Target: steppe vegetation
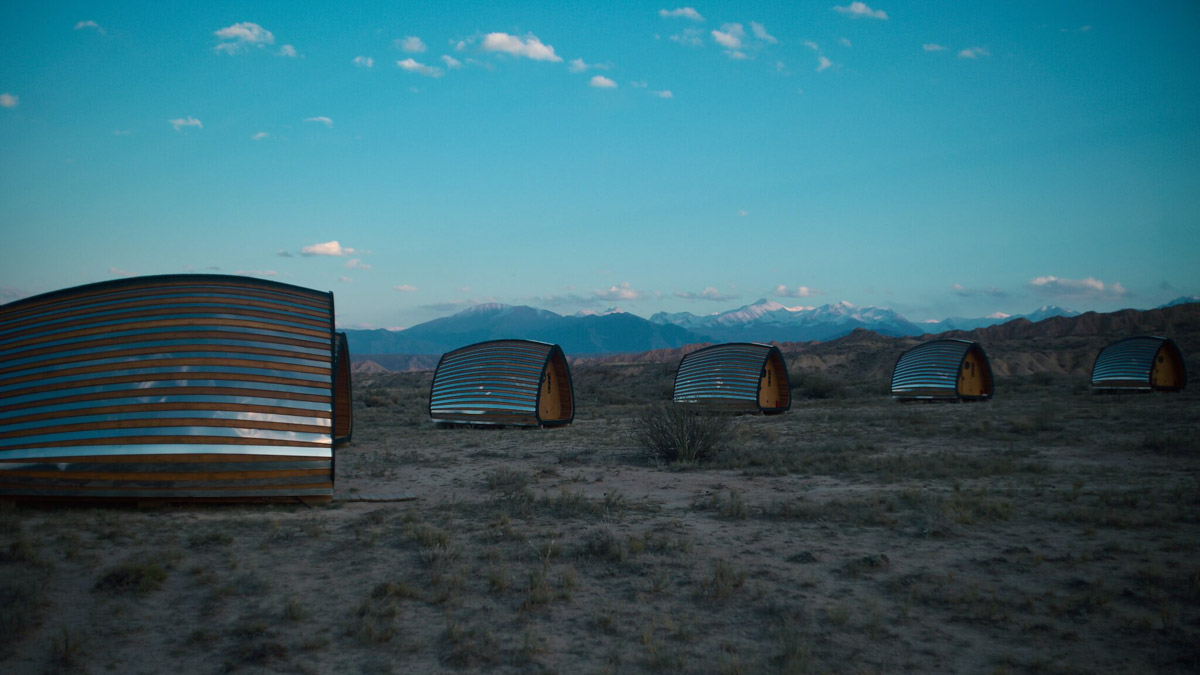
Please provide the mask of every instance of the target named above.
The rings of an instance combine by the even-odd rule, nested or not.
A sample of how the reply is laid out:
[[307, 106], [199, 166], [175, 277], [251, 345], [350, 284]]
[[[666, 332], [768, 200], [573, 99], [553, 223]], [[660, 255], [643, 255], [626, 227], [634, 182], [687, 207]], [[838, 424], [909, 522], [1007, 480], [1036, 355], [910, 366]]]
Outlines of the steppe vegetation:
[[674, 462], [651, 456], [637, 439], [671, 391], [669, 365], [576, 367], [577, 417], [571, 427], [549, 430], [434, 428], [425, 414], [430, 373], [392, 373], [357, 378], [355, 441], [336, 456], [338, 495], [406, 493], [413, 501], [282, 505], [120, 507], [20, 505], [0, 511], [0, 656], [6, 672], [404, 672], [483, 669], [511, 672], [1188, 672], [1200, 668], [1200, 404], [1196, 394], [1093, 397], [1083, 379], [1054, 375], [998, 378], [996, 400], [977, 404], [897, 404], [885, 395], [887, 382], [795, 372], [794, 408], [784, 416], [727, 418], [711, 456]]

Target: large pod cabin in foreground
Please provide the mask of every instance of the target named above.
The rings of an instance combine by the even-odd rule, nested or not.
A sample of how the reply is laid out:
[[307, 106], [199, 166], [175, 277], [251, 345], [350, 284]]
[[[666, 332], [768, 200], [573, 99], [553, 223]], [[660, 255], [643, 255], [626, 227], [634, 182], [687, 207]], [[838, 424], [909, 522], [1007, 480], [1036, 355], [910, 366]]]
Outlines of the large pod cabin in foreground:
[[1097, 393], [1120, 392], [1181, 391], [1187, 385], [1187, 374], [1182, 353], [1174, 341], [1167, 338], [1152, 336], [1139, 336], [1124, 339], [1109, 345], [1098, 354], [1093, 366], [1092, 375], [1092, 390]]
[[894, 400], [913, 400], [972, 401], [990, 399], [994, 394], [993, 375], [988, 359], [980, 344], [971, 341], [958, 339], [940, 339], [923, 343], [904, 352], [898, 359], [893, 372], [891, 391]]
[[740, 413], [780, 414], [790, 409], [790, 387], [785, 361], [777, 346], [755, 343], [726, 343], [703, 348], [685, 355], [679, 365], [674, 384], [673, 401], [678, 404], [696, 405], [699, 409]]
[[429, 410], [431, 419], [436, 423], [515, 426], [557, 426], [571, 424], [574, 416], [573, 384], [565, 355], [558, 345], [535, 341], [511, 339], [482, 342], [446, 353], [441, 357], [431, 385]]
[[342, 424], [334, 405], [334, 311], [332, 294], [254, 278], [218, 275], [164, 275], [115, 280], [48, 293], [0, 306], [0, 499], [227, 501], [300, 498], [319, 501], [331, 499], [333, 490], [333, 430]]

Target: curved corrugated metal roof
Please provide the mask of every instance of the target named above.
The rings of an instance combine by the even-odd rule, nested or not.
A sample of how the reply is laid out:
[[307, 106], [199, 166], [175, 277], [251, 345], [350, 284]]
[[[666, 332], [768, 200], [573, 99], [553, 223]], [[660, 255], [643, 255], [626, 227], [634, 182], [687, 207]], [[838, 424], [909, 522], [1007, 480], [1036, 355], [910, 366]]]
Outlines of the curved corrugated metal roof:
[[[1150, 390], [1154, 389], [1173, 390], [1182, 389], [1186, 384], [1186, 371], [1180, 350], [1171, 339], [1155, 336], [1136, 336], [1123, 339], [1107, 346], [1097, 355], [1092, 372], [1092, 387], [1099, 390]], [[1172, 358], [1174, 362], [1166, 365], [1175, 368], [1175, 382], [1167, 386], [1160, 386], [1153, 376], [1156, 364], [1167, 358]]]
[[124, 279], [65, 289], [0, 306], [0, 494], [68, 498], [194, 498], [332, 497], [332, 403], [333, 295], [265, 280], [221, 275], [166, 275]]
[[[891, 387], [892, 396], [900, 399], [913, 398], [931, 399], [942, 398], [952, 399], [967, 398], [977, 398], [986, 399], [991, 397], [991, 371], [986, 355], [976, 342], [958, 339], [940, 339], [923, 343], [901, 353], [894, 368]], [[965, 397], [959, 389], [960, 374], [969, 353], [976, 349], [981, 358], [988, 388], [981, 395]]]
[[[431, 418], [437, 422], [530, 426], [566, 424], [573, 420], [573, 388], [565, 357], [559, 345], [529, 340], [494, 340], [471, 345], [446, 353], [441, 357], [431, 385], [429, 410]], [[554, 397], [558, 413], [550, 416], [543, 414], [542, 406], [548, 397]], [[557, 390], [551, 385], [558, 381]]]
[[[758, 343], [728, 343], [710, 346], [690, 353], [682, 358], [675, 378], [673, 398], [675, 403], [703, 404], [708, 406], [747, 412], [782, 412], [790, 409], [790, 387], [787, 377], [787, 370], [781, 353], [776, 346]], [[780, 382], [771, 384], [780, 393], [766, 405], [760, 404], [760, 394], [765, 374], [769, 369]]]

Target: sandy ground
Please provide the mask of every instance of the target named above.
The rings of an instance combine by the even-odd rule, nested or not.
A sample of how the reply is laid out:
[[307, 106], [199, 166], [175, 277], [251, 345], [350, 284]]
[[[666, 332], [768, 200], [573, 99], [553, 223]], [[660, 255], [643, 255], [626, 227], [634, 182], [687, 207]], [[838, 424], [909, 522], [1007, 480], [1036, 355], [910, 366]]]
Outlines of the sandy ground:
[[590, 672], [1191, 672], [1200, 665], [1200, 395], [1092, 396], [1079, 380], [1000, 380], [994, 402], [950, 405], [895, 404], [873, 382], [835, 392], [832, 399], [799, 399], [785, 416], [734, 418], [724, 452], [708, 464], [681, 467], [655, 463], [631, 437], [639, 414], [664, 387], [662, 369], [622, 370], [612, 366], [576, 374], [579, 413], [573, 426], [550, 430], [436, 429], [424, 416], [428, 373], [379, 376], [356, 382], [356, 440], [337, 455], [338, 494], [404, 493], [416, 498], [405, 502], [161, 507], [14, 507], [0, 512], [0, 657], [4, 672], [408, 672], [458, 670]]

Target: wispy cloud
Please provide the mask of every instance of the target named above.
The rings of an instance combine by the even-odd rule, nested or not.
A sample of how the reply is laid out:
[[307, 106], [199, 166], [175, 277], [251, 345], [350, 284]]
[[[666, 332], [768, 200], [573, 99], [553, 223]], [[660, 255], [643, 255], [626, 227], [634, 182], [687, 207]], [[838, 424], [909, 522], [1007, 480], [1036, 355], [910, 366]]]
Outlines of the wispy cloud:
[[973, 60], [982, 57], [990, 56], [990, 51], [986, 48], [977, 46], [964, 49], [958, 52], [958, 58], [969, 59]]
[[832, 61], [827, 57], [823, 55], [818, 55], [818, 65], [815, 72], [821, 72], [832, 67], [834, 65]]
[[672, 10], [662, 9], [659, 10], [660, 17], [667, 18], [680, 18], [698, 22], [704, 22], [704, 17], [698, 11], [691, 7], [681, 7]]
[[698, 47], [704, 45], [703, 32], [697, 28], [687, 28], [680, 33], [669, 36], [669, 39], [685, 46]]
[[179, 118], [168, 120], [168, 121], [176, 131], [181, 131], [187, 127], [192, 127], [203, 128], [203, 124], [200, 120], [189, 115], [185, 118]]
[[439, 68], [420, 63], [410, 57], [396, 62], [397, 66], [408, 72], [419, 74], [428, 77], [438, 78], [442, 76], [443, 71]]
[[664, 99], [673, 99], [673, 94], [671, 90], [657, 90], [655, 91], [651, 91], [650, 93], [655, 96]]
[[544, 44], [534, 34], [528, 34], [524, 38], [500, 32], [486, 34], [481, 47], [486, 51], [506, 53], [518, 57], [528, 58], [534, 60], [556, 62], [561, 62], [562, 58], [558, 56], [552, 46]]
[[721, 29], [711, 31], [711, 35], [716, 42], [727, 49], [730, 53], [741, 49], [745, 35], [744, 27], [739, 23], [728, 23], [722, 25]]
[[291, 258], [295, 256], [290, 252], [285, 249], [279, 249], [276, 254], [277, 257]]
[[3, 286], [5, 287], [0, 287], [0, 302], [9, 302], [26, 297], [30, 294], [25, 291], [15, 287]]
[[769, 44], [775, 44], [779, 41], [767, 32], [763, 24], [755, 22], [750, 22], [751, 31], [755, 38]]
[[284, 57], [295, 58], [300, 57], [298, 52], [293, 45], [289, 44], [283, 44], [278, 53], [279, 55]]
[[275, 38], [273, 34], [256, 23], [250, 22], [240, 22], [213, 32], [220, 41], [214, 48], [215, 51], [235, 54], [252, 47], [257, 47], [261, 48], [267, 45], [274, 44]]
[[265, 278], [278, 276], [278, 272], [274, 270], [243, 270], [239, 269], [234, 272], [235, 275]]
[[617, 87], [616, 82], [609, 78], [597, 75], [592, 77], [589, 83], [589, 86], [599, 88], [613, 88]]
[[414, 286], [407, 284], [402, 284], [400, 285], [394, 286], [394, 290], [404, 293], [410, 293], [417, 292], [418, 288]]
[[1033, 278], [1028, 284], [1032, 289], [1043, 295], [1054, 297], [1060, 297], [1108, 299], [1114, 299], [1127, 296], [1129, 292], [1118, 282], [1109, 284], [1092, 277], [1081, 279], [1071, 279], [1061, 278], [1051, 275]]
[[313, 117], [306, 118], [302, 121], [309, 123], [318, 123], [330, 128], [333, 126], [333, 120], [326, 116], [315, 116]]
[[595, 289], [592, 294], [597, 298], [605, 300], [622, 300], [626, 301], [642, 299], [645, 295], [643, 292], [632, 288], [628, 282], [621, 282], [620, 284], [614, 285], [607, 289]]
[[362, 262], [359, 258], [354, 258], [347, 261], [344, 266], [347, 269], [372, 270], [372, 265]]
[[19, 97], [10, 93], [7, 92], [0, 94], [0, 107], [7, 108], [16, 108], [19, 104]]
[[559, 307], [563, 306], [572, 307], [592, 307], [599, 306], [599, 300], [594, 297], [586, 297], [573, 293], [555, 294], [540, 296], [532, 296], [528, 298], [529, 302], [534, 303], [543, 307]]
[[847, 6], [835, 6], [833, 9], [838, 12], [856, 18], [868, 18], [882, 20], [887, 20], [888, 16], [886, 12], [882, 10], [874, 10], [863, 2], [856, 1]]
[[678, 291], [673, 294], [676, 297], [692, 301], [700, 300], [705, 301], [727, 301], [736, 299], [741, 296], [734, 294], [724, 294], [714, 287], [708, 286], [699, 293], [689, 292], [682, 292]]
[[122, 277], [132, 277], [137, 276], [137, 273], [129, 271], [116, 267], [110, 267], [108, 271], [110, 275]]
[[922, 43], [922, 49], [927, 52], [934, 52], [945, 51], [949, 48], [943, 45], [935, 43]]
[[463, 67], [463, 63], [457, 59], [449, 55], [442, 55], [441, 59], [447, 68], [452, 69], [458, 69]]
[[102, 35], [106, 34], [105, 29], [101, 27], [98, 23], [93, 20], [83, 20], [85, 21], [80, 21], [75, 24], [74, 29], [77, 30], [91, 29]]
[[256, 141], [262, 140], [268, 138], [270, 134], [261, 131], [254, 134], [251, 138]]
[[372, 57], [364, 56], [356, 56], [353, 60], [354, 65], [361, 68], [373, 68], [374, 64], [374, 60]]
[[340, 283], [349, 283], [353, 282], [353, 279], [349, 277], [345, 276], [339, 276], [336, 280]]
[[1008, 297], [1008, 293], [1001, 289], [995, 287], [979, 288], [968, 288], [956, 283], [951, 286], [952, 291], [957, 295], [964, 297], [980, 297], [1003, 298]]
[[418, 36], [407, 36], [401, 39], [394, 40], [393, 44], [399, 49], [407, 53], [423, 53], [428, 50], [426, 45]]
[[782, 284], [775, 287], [774, 294], [779, 297], [804, 298], [812, 297], [822, 295], [824, 292], [805, 286], [798, 286], [794, 288]]
[[611, 66], [607, 64], [588, 64], [581, 58], [571, 60], [568, 64], [568, 71], [574, 73], [581, 73], [590, 69], [609, 70]]
[[346, 256], [353, 255], [356, 251], [355, 249], [341, 246], [337, 239], [332, 241], [314, 244], [303, 247], [300, 252], [302, 256]]

